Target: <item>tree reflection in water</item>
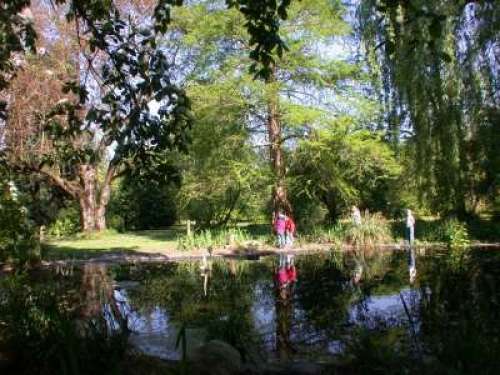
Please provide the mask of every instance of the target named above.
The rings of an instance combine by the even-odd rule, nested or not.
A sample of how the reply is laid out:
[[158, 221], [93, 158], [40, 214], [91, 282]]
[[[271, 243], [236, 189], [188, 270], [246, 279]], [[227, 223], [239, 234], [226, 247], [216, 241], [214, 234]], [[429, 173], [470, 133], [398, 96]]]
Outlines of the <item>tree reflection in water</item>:
[[276, 295], [275, 299], [276, 319], [276, 351], [281, 360], [289, 360], [295, 351], [291, 342], [291, 329], [293, 317], [293, 292], [295, 283], [297, 280], [297, 271], [294, 262], [294, 255], [280, 254], [278, 266], [276, 268], [274, 276]]
[[361, 372], [403, 367], [410, 372], [428, 362], [427, 370], [450, 368], [461, 374], [465, 369], [493, 371], [500, 357], [498, 339], [500, 318], [499, 271], [500, 257], [492, 253], [468, 250], [435, 252], [425, 255], [413, 249], [403, 252], [358, 249], [354, 252], [321, 254], [312, 256], [266, 258], [259, 261], [223, 260], [173, 264], [167, 266], [145, 268], [139, 289], [130, 292], [130, 305], [144, 316], [154, 309], [162, 309], [170, 325], [184, 325], [203, 333], [203, 340], [220, 339], [234, 346], [247, 358], [273, 357], [285, 361], [309, 358], [323, 359], [327, 357], [357, 358], [352, 365]]

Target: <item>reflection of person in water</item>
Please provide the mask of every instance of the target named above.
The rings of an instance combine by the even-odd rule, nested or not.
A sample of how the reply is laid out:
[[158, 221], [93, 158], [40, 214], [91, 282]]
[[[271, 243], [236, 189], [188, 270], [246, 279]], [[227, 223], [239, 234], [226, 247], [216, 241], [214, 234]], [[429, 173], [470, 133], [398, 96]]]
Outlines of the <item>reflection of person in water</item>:
[[416, 260], [415, 249], [411, 246], [408, 251], [408, 259], [409, 279], [411, 285], [415, 280], [417, 272], [416, 267]]
[[276, 299], [276, 317], [277, 321], [276, 328], [276, 349], [280, 359], [288, 359], [294, 351], [293, 347], [290, 341], [291, 326], [293, 315], [293, 286], [297, 279], [297, 272], [294, 263], [294, 255], [280, 255], [279, 265], [275, 273]]
[[353, 274], [351, 280], [353, 284], [354, 285], [358, 285], [361, 280], [363, 273], [363, 266], [362, 262], [355, 258], [355, 266]]
[[211, 276], [212, 266], [212, 262], [211, 260], [207, 260], [207, 258], [204, 254], [200, 267], [201, 275], [203, 279], [203, 284], [204, 296], [207, 296], [208, 290], [208, 285], [209, 277]]

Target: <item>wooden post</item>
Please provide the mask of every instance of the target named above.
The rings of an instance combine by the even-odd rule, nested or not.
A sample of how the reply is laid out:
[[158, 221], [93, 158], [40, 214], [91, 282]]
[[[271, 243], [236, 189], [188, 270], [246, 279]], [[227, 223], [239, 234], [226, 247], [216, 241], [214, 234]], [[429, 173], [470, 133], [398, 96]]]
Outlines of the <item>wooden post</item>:
[[186, 223], [187, 227], [186, 226], [187, 232], [187, 236], [191, 236], [191, 221], [188, 219]]

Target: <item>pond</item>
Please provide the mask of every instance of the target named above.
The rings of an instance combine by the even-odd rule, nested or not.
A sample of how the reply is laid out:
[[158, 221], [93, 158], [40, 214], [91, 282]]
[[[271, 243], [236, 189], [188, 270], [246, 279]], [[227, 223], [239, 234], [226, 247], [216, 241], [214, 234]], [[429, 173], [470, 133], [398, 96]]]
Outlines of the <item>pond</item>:
[[303, 256], [284, 255], [253, 260], [207, 260], [145, 267], [137, 265], [113, 269], [114, 277], [118, 280], [115, 295], [121, 310], [127, 315], [130, 331], [130, 343], [146, 353], [166, 359], [179, 359], [182, 355], [176, 340], [181, 336], [188, 352], [210, 339], [219, 339], [231, 344], [250, 360], [282, 361], [299, 360], [327, 361], [331, 358], [352, 355], [372, 356], [374, 361], [403, 356], [442, 363], [462, 368], [497, 366], [500, 360], [499, 324], [500, 320], [500, 258], [498, 253], [483, 250], [413, 251], [361, 251], [346, 253], [337, 252]]
[[129, 330], [128, 343], [140, 352], [167, 360], [179, 360], [210, 340], [222, 340], [237, 349], [247, 363], [283, 363], [299, 361], [318, 363], [333, 363], [354, 368], [359, 372], [376, 373], [394, 369], [397, 374], [403, 367], [409, 372], [425, 365], [436, 373], [497, 373], [500, 367], [500, 252], [486, 249], [430, 250], [419, 249], [408, 251], [392, 251], [366, 250], [298, 255], [269, 256], [254, 260], [216, 259], [207, 258], [202, 261], [143, 265], [102, 266], [89, 264], [73, 274], [79, 281], [78, 293], [83, 294], [82, 314], [89, 317], [104, 312], [109, 325], [116, 328], [125, 323]]

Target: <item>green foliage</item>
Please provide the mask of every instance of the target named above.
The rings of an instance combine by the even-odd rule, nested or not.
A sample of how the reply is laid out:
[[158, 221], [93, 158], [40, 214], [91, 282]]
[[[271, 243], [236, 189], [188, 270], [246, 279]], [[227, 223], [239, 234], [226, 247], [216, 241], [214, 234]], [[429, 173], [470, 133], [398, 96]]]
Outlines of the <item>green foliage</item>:
[[[192, 98], [195, 111], [196, 125], [193, 129], [193, 145], [190, 149], [194, 164], [187, 166], [183, 204], [187, 215], [206, 226], [225, 223], [233, 213], [237, 218], [239, 213], [246, 220], [264, 208], [275, 183], [276, 169], [263, 163], [273, 159], [264, 150], [269, 147], [270, 138], [264, 143], [261, 134], [270, 131], [266, 128], [271, 102], [276, 104], [280, 120], [279, 148], [294, 148], [297, 137], [302, 137], [307, 130], [321, 125], [321, 119], [329, 116], [330, 111], [337, 112], [323, 97], [329, 90], [361, 75], [359, 66], [350, 62], [324, 56], [317, 52], [317, 46], [322, 43], [329, 44], [335, 36], [345, 36], [349, 31], [349, 25], [342, 19], [343, 8], [339, 1], [303, 1], [290, 4], [287, 19], [271, 28], [281, 26], [282, 38], [290, 50], [279, 59], [268, 61], [274, 73], [266, 75], [265, 84], [254, 81], [242, 71], [242, 66], [249, 64], [246, 54], [252, 49], [253, 44], [241, 43], [249, 37], [242, 26], [242, 14], [208, 6], [204, 3], [188, 6], [173, 13], [172, 26], [179, 34], [178, 41], [166, 41], [170, 45], [177, 45], [191, 60], [185, 60], [188, 82], [192, 82], [188, 94]], [[245, 3], [243, 14], [248, 19], [248, 12], [275, 12], [274, 7], [280, 5], [271, 2], [266, 9], [259, 9], [256, 3]], [[303, 100], [300, 87], [307, 87], [305, 94], [317, 99], [318, 104]], [[238, 201], [251, 202], [252, 210], [242, 209]], [[217, 141], [230, 136], [221, 146]], [[196, 145], [201, 139], [203, 148]], [[191, 62], [193, 53], [197, 63]], [[233, 203], [240, 206], [232, 210]], [[249, 29], [250, 39], [254, 35]], [[253, 25], [251, 20], [245, 26]], [[214, 160], [221, 165], [214, 166]], [[209, 174], [205, 167], [211, 167]]]
[[209, 248], [218, 248], [226, 246], [236, 246], [243, 245], [251, 241], [253, 239], [246, 230], [238, 228], [229, 228], [227, 229], [212, 230], [208, 229], [202, 230], [193, 234], [183, 236], [178, 239], [178, 248], [182, 250], [208, 249]]
[[448, 245], [453, 248], [456, 247], [466, 247], [470, 245], [469, 235], [468, 230], [466, 224], [461, 222], [456, 219], [449, 219], [442, 224], [443, 228], [443, 238]]
[[[79, 97], [80, 102], [60, 101], [47, 116], [46, 129], [55, 141], [55, 158], [72, 163], [94, 163], [103, 158], [103, 149], [89, 143], [75, 146], [69, 141], [76, 136], [87, 137], [95, 133], [95, 124], [99, 125], [101, 145], [109, 145], [116, 141], [112, 165], [119, 166], [127, 159], [129, 165], [132, 160], [135, 168], [152, 162], [157, 152], [185, 146], [187, 140], [184, 133], [191, 123], [190, 102], [183, 90], [171, 82], [171, 73], [165, 52], [156, 45], [156, 35], [152, 33], [142, 33], [142, 27], [129, 20], [122, 19], [118, 9], [110, 2], [110, 8], [95, 9], [93, 4], [78, 3], [68, 13], [69, 18], [76, 18], [88, 25], [89, 55], [99, 49], [106, 57], [96, 78], [103, 82], [98, 104], [93, 104], [88, 110], [84, 121], [80, 120], [75, 111], [82, 109], [82, 105], [90, 100], [87, 87], [82, 87], [74, 82], [69, 83], [64, 87], [65, 92], [71, 92]], [[149, 106], [153, 98], [159, 105], [158, 113], [152, 113]], [[45, 163], [54, 164], [54, 157], [47, 157]], [[66, 124], [59, 123], [60, 115], [65, 115]], [[130, 85], [131, 79], [142, 83]]]
[[[435, 218], [426, 218], [421, 220], [417, 220], [415, 227], [415, 236], [418, 241], [425, 242], [431, 242], [444, 243], [451, 247], [466, 247], [470, 245], [469, 225], [454, 218], [437, 219]], [[403, 221], [399, 222], [400, 227], [397, 231], [402, 237], [404, 232]]]
[[296, 190], [292, 188], [291, 192], [290, 201], [294, 210], [293, 214], [297, 225], [301, 232], [310, 232], [322, 227], [325, 223], [326, 219], [328, 216], [328, 211], [323, 204], [314, 197], [304, 194], [297, 194]]
[[[173, 5], [179, 5], [183, 2], [161, 1], [153, 17], [131, 17], [121, 14], [119, 1], [104, 1], [57, 0], [53, 2], [54, 20], [49, 16], [47, 23], [54, 22], [54, 30], [40, 29], [41, 33], [51, 33], [44, 56], [31, 56], [24, 61], [28, 78], [42, 71], [47, 84], [40, 87], [43, 106], [29, 103], [21, 109], [18, 118], [29, 118], [27, 136], [18, 136], [15, 130], [10, 133], [26, 155], [16, 156], [17, 148], [10, 144], [1, 151], [11, 155], [8, 159], [14, 168], [39, 172], [45, 176], [45, 182], [62, 189], [73, 199], [82, 205], [82, 231], [102, 230], [105, 225], [103, 218], [110, 194], [109, 187], [113, 178], [127, 170], [143, 170], [157, 166], [157, 155], [173, 149], [184, 149], [188, 142], [186, 131], [191, 125], [190, 101], [178, 82], [169, 60], [169, 54], [158, 42], [170, 20], [163, 13]], [[87, 63], [75, 69], [74, 58], [80, 55]], [[30, 90], [28, 80], [17, 94]], [[106, 168], [101, 179], [97, 177], [99, 168]], [[67, 28], [62, 22], [78, 26], [76, 31], [73, 26]], [[10, 12], [10, 5], [17, 2], [9, 1], [5, 8]], [[14, 17], [5, 21], [12, 23], [18, 18]], [[62, 48], [64, 53], [56, 53]], [[19, 28], [14, 31], [22, 34]], [[88, 198], [80, 199], [84, 194]]]
[[420, 193], [420, 200], [434, 212], [453, 213], [460, 215], [477, 211], [482, 200], [492, 204], [497, 188], [497, 178], [500, 167], [498, 156], [491, 147], [492, 131], [498, 132], [498, 96], [493, 92], [499, 74], [494, 61], [490, 59], [490, 49], [498, 45], [499, 10], [494, 1], [477, 2], [448, 0], [411, 2], [367, 0], [361, 2], [358, 10], [360, 31], [366, 47], [368, 61], [374, 81], [385, 107], [384, 124], [388, 129], [388, 135], [395, 148], [408, 147], [413, 161], [410, 166]]
[[[0, 92], [7, 87], [9, 81], [15, 73], [16, 67], [14, 61], [10, 58], [16, 53], [22, 53], [26, 51], [35, 51], [35, 45], [36, 33], [33, 26], [33, 20], [26, 14], [20, 14], [30, 2], [29, 0], [5, 0], [0, 7]], [[0, 100], [0, 121], [6, 120], [7, 115], [6, 108], [7, 104], [4, 100]]]
[[[225, 0], [229, 7], [237, 7], [241, 13], [245, 16], [246, 20], [245, 24], [251, 37], [249, 43], [250, 46], [255, 46], [250, 53], [250, 57], [256, 61], [251, 66], [249, 70], [264, 79], [268, 79], [272, 73], [272, 69], [276, 60], [275, 55], [281, 58], [287, 47], [279, 35], [279, 31], [280, 19], [287, 19], [287, 8], [290, 4], [291, 0], [272, 1], [266, 0]], [[260, 63], [260, 69], [257, 68]]]
[[391, 231], [387, 221], [382, 215], [375, 213], [377, 214], [366, 214], [362, 216], [362, 221], [360, 225], [351, 224], [346, 228], [345, 235], [345, 241], [350, 244], [357, 246], [375, 246], [378, 244], [386, 244], [392, 241]]
[[303, 196], [321, 203], [328, 209], [330, 219], [336, 220], [344, 209], [352, 204], [357, 203], [375, 210], [385, 209], [388, 203], [390, 188], [398, 176], [401, 169], [396, 160], [394, 154], [386, 143], [381, 139], [380, 135], [364, 130], [356, 130], [351, 123], [352, 119], [344, 118], [319, 130], [309, 138], [300, 142], [291, 162], [291, 189], [297, 197]]
[[183, 174], [183, 183], [178, 197], [183, 216], [196, 221], [198, 225], [205, 227], [225, 225], [236, 219], [244, 220], [257, 218], [264, 204], [267, 180], [266, 171], [259, 156], [250, 144], [251, 133], [241, 123], [249, 112], [249, 107], [238, 86], [238, 82], [230, 81], [207, 85], [194, 86], [189, 93], [195, 104], [195, 125], [191, 133], [192, 143], [189, 148], [189, 155], [185, 157], [182, 164]]
[[76, 234], [80, 229], [80, 216], [78, 208], [74, 206], [72, 206], [59, 210], [55, 219], [50, 225], [47, 230], [47, 234], [51, 236], [58, 237], [64, 237]]
[[128, 177], [121, 180], [114, 186], [115, 190], [111, 199], [107, 215], [109, 227], [121, 231], [157, 229], [164, 228], [174, 224], [177, 218], [176, 198], [178, 193], [178, 188], [174, 182], [159, 182], [152, 179], [141, 178], [135, 177]]
[[331, 243], [335, 249], [341, 247], [345, 238], [346, 229], [346, 225], [340, 221], [339, 221], [332, 226], [315, 226], [305, 233], [300, 235], [299, 240], [300, 241], [306, 240], [304, 241], [315, 243]]
[[40, 244], [36, 234], [35, 228], [29, 217], [28, 210], [22, 203], [22, 197], [11, 182], [0, 185], [0, 260], [4, 261], [8, 260], [25, 264], [26, 262], [39, 260], [40, 255]]

